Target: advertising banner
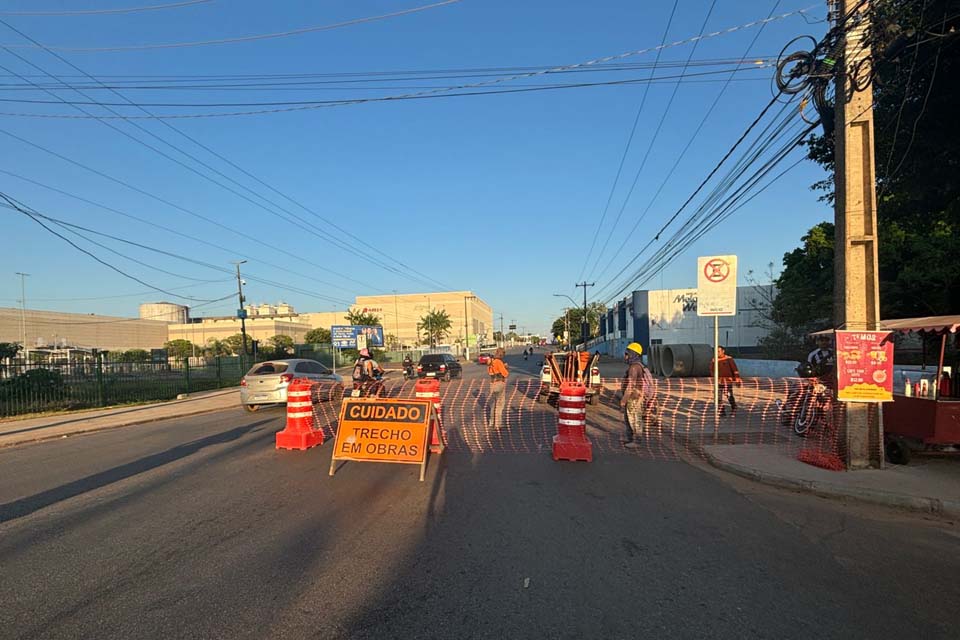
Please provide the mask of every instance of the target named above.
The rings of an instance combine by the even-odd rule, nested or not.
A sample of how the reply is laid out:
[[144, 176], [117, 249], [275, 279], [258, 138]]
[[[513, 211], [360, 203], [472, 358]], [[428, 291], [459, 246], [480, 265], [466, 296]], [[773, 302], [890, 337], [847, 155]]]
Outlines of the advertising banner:
[[884, 402], [893, 401], [893, 342], [886, 340], [891, 333], [884, 331], [836, 331], [836, 354], [838, 389], [837, 397], [840, 401], [853, 402]]
[[334, 347], [351, 349], [356, 348], [364, 348], [358, 346], [358, 336], [362, 335], [365, 342], [365, 347], [384, 347], [384, 341], [383, 326], [340, 325], [331, 326], [331, 338]]

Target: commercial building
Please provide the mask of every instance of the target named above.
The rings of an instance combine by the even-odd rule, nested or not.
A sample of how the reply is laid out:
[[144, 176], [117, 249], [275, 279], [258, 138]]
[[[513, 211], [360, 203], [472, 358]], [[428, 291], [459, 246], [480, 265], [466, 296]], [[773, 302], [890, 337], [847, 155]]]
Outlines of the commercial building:
[[432, 311], [444, 310], [452, 322], [445, 343], [467, 344], [472, 347], [478, 343], [493, 342], [494, 325], [492, 307], [471, 291], [452, 291], [446, 292], [356, 296], [356, 303], [350, 310], [377, 315], [383, 327], [385, 336], [395, 336], [398, 342], [406, 348], [415, 346], [423, 339], [418, 327], [422, 318]]
[[17, 308], [0, 308], [0, 342], [23, 343], [27, 350], [42, 348], [59, 347], [94, 348], [102, 350], [154, 349], [162, 348], [167, 339], [167, 322], [161, 320], [128, 318], [90, 314], [65, 313], [27, 309], [22, 312]]
[[144, 319], [157, 320], [172, 323], [186, 323], [189, 319], [189, 307], [179, 304], [167, 302], [150, 302], [139, 305], [139, 315], [140, 319]]
[[[647, 352], [651, 344], [713, 343], [713, 318], [697, 316], [697, 289], [643, 290], [633, 292], [631, 296], [619, 301], [600, 319], [600, 337], [589, 341], [589, 348], [620, 357], [628, 343], [639, 342]], [[719, 336], [721, 344], [740, 353], [757, 352], [760, 339], [769, 334], [765, 320], [775, 290], [773, 285], [737, 286], [737, 315], [719, 318]]]
[[[231, 336], [241, 333], [241, 321], [234, 317], [206, 317], [199, 321], [180, 324], [169, 324], [168, 329], [169, 340], [185, 339], [197, 345], [204, 345], [212, 339], [223, 340]], [[245, 325], [248, 339], [265, 341], [276, 335], [285, 335], [291, 337], [295, 343], [304, 343], [306, 335], [313, 327], [298, 316], [288, 316], [284, 317], [253, 317], [246, 320]]]

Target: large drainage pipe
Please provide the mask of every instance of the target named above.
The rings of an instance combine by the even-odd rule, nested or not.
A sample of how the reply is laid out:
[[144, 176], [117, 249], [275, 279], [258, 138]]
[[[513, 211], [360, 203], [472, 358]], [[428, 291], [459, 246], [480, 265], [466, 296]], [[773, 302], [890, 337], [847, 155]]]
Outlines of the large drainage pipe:
[[710, 375], [710, 365], [712, 357], [712, 346], [703, 344], [676, 344], [672, 345], [662, 345], [660, 363], [664, 377], [704, 377]]

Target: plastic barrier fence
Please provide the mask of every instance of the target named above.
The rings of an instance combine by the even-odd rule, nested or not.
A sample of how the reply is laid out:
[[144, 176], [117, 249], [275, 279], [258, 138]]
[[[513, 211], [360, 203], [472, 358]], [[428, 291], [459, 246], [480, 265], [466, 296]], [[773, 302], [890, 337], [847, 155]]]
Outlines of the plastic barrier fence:
[[[599, 455], [613, 453], [673, 460], [682, 453], [699, 454], [704, 446], [716, 444], [761, 444], [778, 446], [806, 462], [829, 468], [839, 467], [837, 423], [844, 405], [830, 399], [831, 391], [805, 379], [746, 378], [741, 384], [721, 389], [725, 415], [715, 416], [709, 378], [685, 378], [677, 379], [656, 379], [647, 394], [645, 425], [639, 450], [622, 449], [623, 417], [619, 396], [620, 380], [603, 380], [599, 405], [587, 407], [587, 435]], [[506, 424], [500, 429], [492, 428], [490, 384], [485, 380], [455, 380], [439, 386], [443, 410], [443, 437], [451, 450], [479, 453], [550, 453], [559, 418], [556, 406], [535, 402], [541, 385], [536, 378], [521, 378], [508, 381]], [[341, 395], [338, 389], [316, 383], [312, 389], [314, 429], [322, 430], [328, 439], [335, 434]], [[386, 380], [378, 392], [384, 397], [416, 397], [415, 381]], [[734, 396], [735, 411], [729, 402], [730, 391]]]

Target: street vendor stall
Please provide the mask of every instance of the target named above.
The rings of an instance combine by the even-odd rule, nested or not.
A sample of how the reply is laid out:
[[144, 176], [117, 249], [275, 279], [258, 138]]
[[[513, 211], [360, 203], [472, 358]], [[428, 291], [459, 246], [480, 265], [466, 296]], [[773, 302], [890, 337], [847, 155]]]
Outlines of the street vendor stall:
[[[893, 333], [916, 333], [923, 337], [936, 336], [940, 338], [939, 356], [936, 368], [918, 368], [898, 367], [893, 384], [892, 401], [885, 401], [882, 408], [885, 453], [889, 461], [895, 464], [908, 464], [912, 452], [925, 452], [960, 453], [960, 390], [952, 376], [954, 370], [944, 363], [948, 337], [956, 335], [960, 327], [960, 315], [949, 316], [935, 316], [881, 321], [877, 330]], [[835, 334], [833, 328], [811, 334], [815, 336]]]
[[902, 333], [917, 332], [923, 336], [940, 336], [940, 350], [936, 372], [921, 370], [901, 370], [894, 387], [894, 401], [883, 406], [883, 420], [886, 454], [891, 463], [906, 464], [912, 451], [949, 451], [960, 452], [960, 398], [950, 374], [952, 369], [943, 365], [948, 337], [956, 334], [960, 326], [960, 316], [935, 316], [929, 317], [881, 321], [881, 329]]

